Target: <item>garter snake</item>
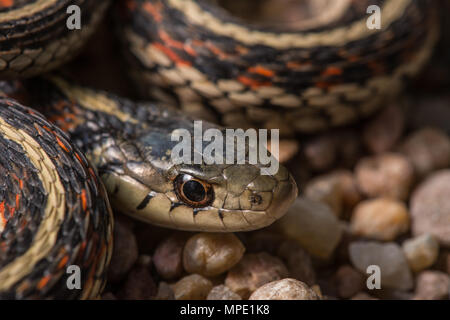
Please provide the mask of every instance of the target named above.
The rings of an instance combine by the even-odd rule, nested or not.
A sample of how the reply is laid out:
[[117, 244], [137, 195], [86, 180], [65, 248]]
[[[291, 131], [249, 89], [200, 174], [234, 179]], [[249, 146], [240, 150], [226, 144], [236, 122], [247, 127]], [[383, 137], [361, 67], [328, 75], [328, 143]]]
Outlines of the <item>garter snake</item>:
[[[313, 132], [355, 121], [371, 113], [387, 97], [398, 91], [404, 79], [417, 73], [429, 56], [438, 34], [434, 8], [428, 0], [393, 0], [355, 1], [339, 0], [338, 14], [325, 15], [298, 30], [280, 31], [245, 24], [208, 1], [178, 0], [120, 0], [118, 24], [122, 41], [138, 86], [162, 103], [136, 103], [113, 94], [79, 86], [55, 75], [15, 82], [3, 82], [0, 89], [6, 97], [0, 99], [0, 169], [6, 178], [1, 181], [0, 298], [92, 298], [102, 290], [111, 249], [112, 220], [104, 185], [114, 208], [141, 220], [176, 229], [226, 232], [252, 230], [266, 226], [282, 216], [297, 194], [296, 184], [285, 168], [270, 176], [260, 174], [261, 165], [171, 165], [170, 151], [174, 145], [170, 138], [173, 130], [184, 129], [192, 133], [194, 119], [185, 114], [208, 116], [225, 126], [283, 128], [290, 132]], [[0, 0], [0, 75], [2, 79], [27, 78], [58, 67], [71, 57], [94, 29], [109, 1], [79, 0]], [[367, 30], [364, 6], [370, 3], [381, 5], [384, 23], [382, 30]], [[65, 27], [66, 7], [77, 3], [82, 9], [85, 28], [69, 32]], [[65, 269], [70, 263], [82, 267], [82, 290], [67, 291]], [[168, 103], [181, 105], [182, 112], [164, 106]], [[11, 97], [34, 109], [29, 109], [14, 101]], [[205, 122], [206, 127], [224, 129]]]

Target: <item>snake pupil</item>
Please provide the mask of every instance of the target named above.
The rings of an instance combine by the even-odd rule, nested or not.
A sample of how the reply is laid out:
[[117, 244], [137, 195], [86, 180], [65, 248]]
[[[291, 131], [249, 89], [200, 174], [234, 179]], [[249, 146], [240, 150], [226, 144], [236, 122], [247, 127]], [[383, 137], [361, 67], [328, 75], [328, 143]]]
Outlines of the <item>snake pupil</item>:
[[193, 180], [191, 180], [184, 183], [183, 188], [183, 192], [186, 197], [191, 201], [196, 202], [200, 202], [204, 200], [206, 195], [206, 193], [205, 189], [202, 185], [202, 184], [197, 181]]

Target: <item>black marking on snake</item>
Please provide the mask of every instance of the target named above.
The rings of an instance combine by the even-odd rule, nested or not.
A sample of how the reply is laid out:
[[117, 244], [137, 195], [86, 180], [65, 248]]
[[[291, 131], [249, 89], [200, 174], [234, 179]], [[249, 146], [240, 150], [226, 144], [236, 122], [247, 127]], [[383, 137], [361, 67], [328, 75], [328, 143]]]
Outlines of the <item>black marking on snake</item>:
[[143, 200], [137, 207], [136, 210], [142, 210], [147, 206], [150, 201], [155, 195], [156, 194], [152, 191], [147, 194], [147, 195]]

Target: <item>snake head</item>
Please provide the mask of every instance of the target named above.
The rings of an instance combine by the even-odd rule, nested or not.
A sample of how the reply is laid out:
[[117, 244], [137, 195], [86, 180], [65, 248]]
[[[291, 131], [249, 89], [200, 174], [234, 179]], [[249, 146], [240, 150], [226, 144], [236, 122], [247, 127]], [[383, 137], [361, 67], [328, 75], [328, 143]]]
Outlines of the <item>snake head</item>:
[[[268, 165], [250, 162], [247, 151], [241, 164], [227, 164], [205, 163], [204, 159], [198, 164], [183, 162], [175, 163], [171, 156], [177, 144], [172, 138], [175, 131], [183, 128], [193, 134], [192, 122], [181, 119], [171, 119], [170, 123], [159, 123], [146, 130], [133, 141], [128, 140], [120, 143], [112, 143], [109, 149], [105, 148], [103, 154], [115, 155], [120, 154], [126, 157], [126, 161], [114, 161], [110, 159], [109, 163], [122, 163], [121, 168], [107, 171], [102, 177], [106, 184], [113, 204], [123, 212], [140, 220], [164, 227], [194, 231], [232, 232], [255, 230], [269, 225], [284, 215], [297, 195], [297, 184], [284, 166], [277, 164], [278, 171], [268, 174]], [[194, 146], [193, 139], [189, 151], [205, 155]], [[223, 151], [216, 159], [226, 159], [226, 144]], [[245, 142], [246, 150], [250, 150], [247, 140]], [[203, 142], [202, 147], [206, 147], [208, 143]]]

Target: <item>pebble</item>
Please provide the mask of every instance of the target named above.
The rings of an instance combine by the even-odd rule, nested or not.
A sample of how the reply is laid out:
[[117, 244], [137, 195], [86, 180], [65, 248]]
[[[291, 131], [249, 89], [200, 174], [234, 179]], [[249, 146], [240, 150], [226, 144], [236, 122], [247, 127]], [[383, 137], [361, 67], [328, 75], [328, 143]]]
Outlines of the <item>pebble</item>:
[[437, 300], [450, 299], [450, 280], [449, 275], [442, 272], [436, 271], [427, 270], [422, 272], [418, 275], [414, 299], [421, 300]]
[[277, 255], [278, 249], [285, 239], [281, 234], [269, 230], [267, 228], [249, 233], [246, 233], [245, 247], [247, 252], [252, 253], [266, 252], [272, 255]]
[[390, 104], [371, 120], [366, 124], [363, 130], [363, 140], [369, 151], [375, 154], [385, 153], [393, 149], [400, 139], [405, 127], [405, 114], [397, 104]]
[[306, 143], [303, 151], [306, 159], [311, 168], [316, 171], [323, 171], [331, 168], [335, 162], [337, 157], [337, 145], [335, 136], [330, 134], [324, 134], [314, 138]]
[[344, 218], [348, 216], [357, 203], [361, 201], [362, 196], [359, 190], [354, 176], [352, 172], [348, 170], [337, 170], [326, 174], [320, 175], [308, 182], [303, 190], [306, 197], [312, 200], [327, 203], [338, 218]]
[[240, 296], [231, 290], [231, 289], [224, 285], [220, 285], [213, 287], [207, 297], [207, 300], [242, 300], [241, 296]]
[[412, 220], [412, 230], [414, 237], [425, 233], [429, 233], [435, 236], [439, 241], [442, 246], [450, 246], [450, 203], [449, 199], [450, 191], [450, 170], [443, 170], [432, 175], [423, 182], [414, 192], [411, 198], [410, 205]]
[[287, 269], [283, 262], [278, 258], [270, 255], [264, 252], [256, 254], [246, 254], [240, 262], [228, 272], [225, 281], [225, 285], [231, 289], [234, 292], [240, 295], [243, 299], [247, 299], [254, 291], [266, 283], [282, 279], [288, 277], [289, 274]]
[[211, 290], [213, 286], [212, 282], [208, 279], [200, 275], [196, 274], [192, 274], [184, 277], [174, 284], [172, 287], [174, 294], [175, 300], [205, 300], [207, 296]]
[[401, 248], [395, 243], [389, 243], [383, 244], [375, 242], [370, 242], [354, 241], [349, 247], [350, 260], [355, 268], [364, 274], [367, 274], [367, 267], [373, 265], [379, 266], [381, 273], [381, 287], [393, 288], [395, 289], [408, 290], [413, 287], [413, 278], [406, 259]]
[[405, 154], [413, 165], [417, 174], [417, 176], [423, 178], [431, 172], [437, 170], [447, 168], [450, 166], [450, 138], [446, 133], [438, 129], [432, 128], [426, 128], [418, 131], [409, 136], [399, 150], [404, 154]]
[[157, 272], [163, 279], [170, 280], [177, 279], [182, 275], [183, 271], [183, 265], [182, 261], [183, 249], [186, 241], [184, 237], [177, 234], [175, 234], [163, 240], [157, 247], [153, 256], [153, 262], [155, 266]]
[[113, 252], [110, 265], [108, 272], [108, 280], [112, 283], [116, 283], [121, 281], [131, 269], [137, 260], [139, 255], [137, 242], [132, 229], [132, 224], [130, 224], [126, 218], [116, 218], [114, 226], [114, 241]]
[[449, 249], [445, 249], [440, 252], [437, 263], [437, 269], [442, 271], [448, 274], [450, 274], [450, 251]]
[[174, 300], [175, 298], [174, 293], [172, 288], [167, 282], [161, 281], [158, 286], [157, 294], [156, 295], [155, 299], [158, 300]]
[[[279, 152], [277, 160], [281, 163], [285, 163], [292, 159], [299, 151], [300, 147], [298, 141], [294, 140], [288, 140], [284, 139], [279, 141], [278, 145], [279, 145]], [[272, 144], [271, 145], [271, 141], [269, 141], [267, 145], [268, 147], [268, 151], [271, 152], [270, 148]]]
[[150, 268], [151, 258], [148, 256], [141, 256], [136, 266], [132, 269], [128, 275], [126, 280], [121, 290], [121, 298], [125, 300], [150, 300], [156, 295], [157, 291], [157, 287], [150, 273]]
[[433, 265], [437, 260], [439, 253], [439, 243], [433, 235], [429, 234], [423, 234], [423, 235], [413, 238], [406, 240], [403, 244], [403, 250], [408, 261], [410, 267], [412, 271], [417, 272], [421, 271]]
[[325, 176], [327, 177], [319, 177], [312, 180], [307, 184], [304, 191], [304, 195], [309, 199], [327, 204], [336, 216], [339, 217], [341, 216], [343, 207], [343, 197], [341, 187], [338, 180], [333, 177]]
[[388, 198], [379, 198], [361, 202], [355, 209], [351, 219], [351, 230], [356, 235], [377, 240], [386, 241], [390, 241], [395, 239], [400, 235], [408, 231], [410, 222], [409, 213], [407, 208], [403, 202]]
[[316, 283], [316, 274], [313, 265], [311, 257], [308, 252], [298, 245], [298, 243], [293, 240], [285, 240], [278, 248], [277, 254], [285, 263], [289, 271], [290, 277], [303, 282], [311, 286]]
[[342, 298], [347, 299], [355, 296], [358, 292], [363, 291], [366, 287], [366, 283], [365, 278], [360, 272], [356, 270], [352, 267], [348, 265], [342, 265], [337, 271], [334, 276], [334, 280], [336, 287], [338, 296]]
[[320, 300], [319, 295], [312, 289], [304, 283], [295, 279], [287, 278], [280, 280], [271, 282], [266, 284], [259, 288], [250, 296], [249, 300]]
[[298, 197], [294, 203], [283, 218], [278, 221], [277, 226], [282, 234], [290, 238], [295, 240], [312, 255], [324, 259], [329, 258], [337, 246], [342, 236], [342, 228], [336, 216], [328, 206], [322, 203], [302, 197]]
[[388, 153], [361, 159], [356, 166], [355, 173], [358, 185], [363, 193], [370, 197], [389, 197], [401, 200], [405, 200], [408, 196], [412, 185], [414, 182], [414, 171], [413, 167], [406, 157], [400, 154]]
[[360, 134], [358, 131], [350, 129], [345, 129], [343, 130], [339, 130], [336, 132], [337, 146], [337, 167], [348, 168], [353, 168], [357, 161], [360, 156], [361, 158], [362, 150], [362, 145], [361, 140], [359, 136]]
[[350, 299], [353, 300], [378, 300], [377, 298], [370, 295], [365, 292], [359, 292]]
[[216, 276], [222, 274], [230, 269], [240, 261], [245, 251], [245, 248], [240, 240], [232, 233], [200, 233], [193, 236], [187, 241], [183, 251], [183, 263], [185, 270], [189, 273], [197, 273], [207, 277]]

